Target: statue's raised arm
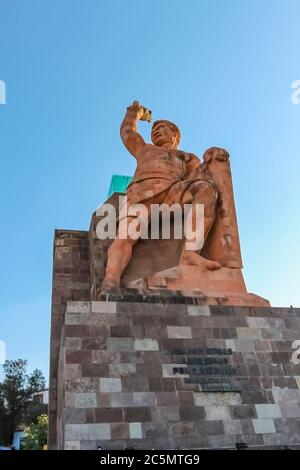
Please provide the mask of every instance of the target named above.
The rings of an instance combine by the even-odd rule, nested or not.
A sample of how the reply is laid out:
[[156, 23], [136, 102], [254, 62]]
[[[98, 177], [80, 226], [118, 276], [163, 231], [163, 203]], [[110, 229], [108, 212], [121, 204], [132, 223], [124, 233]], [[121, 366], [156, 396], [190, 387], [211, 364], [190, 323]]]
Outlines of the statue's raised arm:
[[151, 121], [151, 112], [142, 106], [140, 105], [138, 101], [134, 101], [132, 105], [127, 108], [127, 111], [121, 125], [120, 132], [122, 140], [124, 144], [127, 149], [134, 157], [138, 159], [141, 151], [145, 145], [145, 142], [143, 138], [137, 131], [137, 124], [138, 120], [144, 120]]

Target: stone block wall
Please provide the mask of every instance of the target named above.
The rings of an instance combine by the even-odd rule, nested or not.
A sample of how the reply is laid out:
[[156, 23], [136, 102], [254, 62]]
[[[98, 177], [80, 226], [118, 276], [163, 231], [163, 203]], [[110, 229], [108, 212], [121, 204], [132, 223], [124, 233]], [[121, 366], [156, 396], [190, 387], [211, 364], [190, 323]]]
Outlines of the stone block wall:
[[249, 446], [300, 445], [300, 365], [292, 364], [293, 342], [300, 338], [300, 309], [238, 307], [197, 305], [188, 297], [184, 303], [145, 302], [103, 301], [87, 302], [67, 301], [61, 338], [58, 398], [58, 447], [66, 449], [96, 449], [98, 444], [104, 449], [123, 449], [127, 448], [158, 449], [225, 448], [234, 447], [236, 442], [245, 441]]

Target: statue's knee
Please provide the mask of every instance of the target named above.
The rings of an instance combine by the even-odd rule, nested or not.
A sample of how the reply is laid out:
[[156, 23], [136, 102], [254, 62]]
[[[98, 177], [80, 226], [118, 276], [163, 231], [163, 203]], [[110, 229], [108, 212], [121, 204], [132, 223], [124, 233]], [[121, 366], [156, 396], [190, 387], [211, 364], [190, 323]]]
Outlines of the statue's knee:
[[132, 245], [132, 241], [128, 238], [116, 238], [109, 247], [108, 250], [108, 255], [115, 252], [123, 253]]
[[195, 202], [199, 201], [201, 204], [202, 200], [205, 200], [216, 201], [217, 197], [217, 192], [214, 186], [214, 185], [209, 182], [205, 181], [196, 181], [196, 182], [192, 184], [189, 188]]

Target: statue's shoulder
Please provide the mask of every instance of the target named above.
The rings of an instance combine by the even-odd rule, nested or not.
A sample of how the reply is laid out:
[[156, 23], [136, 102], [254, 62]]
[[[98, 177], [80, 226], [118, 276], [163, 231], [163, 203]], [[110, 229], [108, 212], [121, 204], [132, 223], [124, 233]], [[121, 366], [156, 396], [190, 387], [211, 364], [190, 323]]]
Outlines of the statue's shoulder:
[[194, 161], [195, 161], [199, 162], [200, 160], [198, 156], [196, 154], [188, 152], [178, 151], [181, 152], [183, 157], [187, 164], [188, 163]]
[[138, 159], [142, 159], [147, 155], [152, 152], [155, 147], [153, 144], [151, 144], [145, 143], [141, 148], [140, 146], [137, 156]]

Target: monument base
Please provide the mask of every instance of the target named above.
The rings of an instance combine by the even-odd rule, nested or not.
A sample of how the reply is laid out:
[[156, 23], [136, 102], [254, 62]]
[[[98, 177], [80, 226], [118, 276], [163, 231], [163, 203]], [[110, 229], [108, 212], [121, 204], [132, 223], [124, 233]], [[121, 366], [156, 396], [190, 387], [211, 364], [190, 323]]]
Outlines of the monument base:
[[234, 448], [236, 443], [243, 441], [249, 446], [300, 445], [300, 365], [292, 364], [293, 342], [300, 337], [300, 309], [261, 307], [215, 306], [202, 304], [201, 297], [185, 296], [174, 293], [169, 297], [162, 291], [156, 291], [151, 295], [144, 295], [130, 289], [108, 294], [105, 301], [67, 301], [59, 349], [60, 353], [57, 381], [57, 399], [49, 404], [57, 413], [57, 449], [96, 449], [99, 444], [104, 449], [179, 449]]

